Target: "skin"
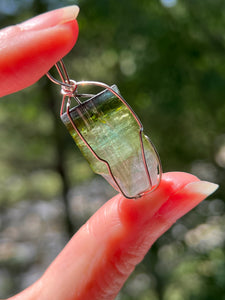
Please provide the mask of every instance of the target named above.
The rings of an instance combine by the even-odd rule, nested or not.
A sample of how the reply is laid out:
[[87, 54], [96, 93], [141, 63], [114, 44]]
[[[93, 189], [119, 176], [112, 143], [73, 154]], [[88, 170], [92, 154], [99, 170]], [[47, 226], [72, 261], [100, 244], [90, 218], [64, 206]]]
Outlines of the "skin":
[[[181, 217], [197, 205], [210, 194], [216, 190], [217, 185], [202, 181], [190, 174], [178, 172], [163, 173], [161, 182], [157, 190], [136, 200], [125, 199], [120, 193], [105, 203], [80, 229], [73, 237], [39, 280], [30, 287], [9, 299], [18, 300], [45, 300], [49, 299], [62, 300], [95, 300], [114, 299], [126, 280], [132, 272], [137, 264], [141, 262], [153, 243]], [[57, 61], [68, 53], [75, 44], [78, 34], [78, 26], [75, 17], [68, 17], [68, 9], [65, 15], [65, 9], [60, 9], [40, 16], [25, 23], [7, 28], [0, 31], [0, 68], [1, 96], [16, 92], [34, 83], [48, 71]]]

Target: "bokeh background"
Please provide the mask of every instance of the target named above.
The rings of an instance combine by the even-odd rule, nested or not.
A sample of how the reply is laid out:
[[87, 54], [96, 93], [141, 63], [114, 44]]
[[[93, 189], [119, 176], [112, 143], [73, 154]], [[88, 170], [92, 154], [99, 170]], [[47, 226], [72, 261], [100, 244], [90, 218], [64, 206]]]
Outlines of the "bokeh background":
[[[64, 60], [72, 78], [102, 81], [110, 84], [117, 83], [123, 96], [134, 109], [142, 121], [146, 132], [151, 138], [160, 153], [164, 171], [177, 170], [190, 172], [202, 179], [220, 184], [220, 189], [195, 209], [176, 223], [164, 236], [159, 239], [129, 279], [118, 296], [118, 300], [200, 300], [225, 299], [225, 254], [224, 249], [225, 233], [225, 184], [225, 25], [225, 0], [97, 0], [63, 1], [51, 0], [0, 0], [0, 23], [2, 27], [17, 23], [42, 12], [67, 5], [78, 4], [81, 9], [78, 20], [81, 31], [76, 46]], [[75, 145], [59, 118], [60, 96], [58, 87], [53, 85], [47, 78], [42, 78], [37, 84], [13, 95], [1, 98], [0, 104], [0, 298], [7, 297], [26, 287], [37, 279], [63, 247], [71, 236], [114, 192], [107, 183], [92, 172]]]

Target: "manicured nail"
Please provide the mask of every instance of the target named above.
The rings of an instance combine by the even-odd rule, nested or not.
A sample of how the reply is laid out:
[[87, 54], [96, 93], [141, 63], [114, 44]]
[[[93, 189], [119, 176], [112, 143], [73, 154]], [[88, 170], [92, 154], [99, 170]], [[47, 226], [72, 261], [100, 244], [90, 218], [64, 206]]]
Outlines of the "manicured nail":
[[205, 196], [206, 197], [210, 195], [216, 191], [218, 189], [219, 185], [217, 184], [205, 181], [198, 181], [187, 184], [184, 188], [184, 189], [190, 193], [200, 194]]
[[76, 19], [78, 15], [79, 11], [79, 7], [75, 5], [71, 5], [73, 6], [68, 6], [63, 8], [62, 11], [63, 9], [62, 23], [65, 23]]
[[[196, 181], [186, 184], [182, 189], [178, 189], [176, 193], [172, 194], [162, 207], [158, 210], [158, 214], [155, 218], [159, 218], [162, 216], [166, 226], [168, 228], [175, 222], [184, 215], [199, 204], [203, 200], [214, 192], [215, 192], [219, 185], [205, 181], [200, 181]], [[150, 229], [154, 231], [153, 227]]]
[[73, 6], [69, 6], [58, 9], [39, 15], [24, 22], [18, 25], [19, 29], [22, 31], [26, 31], [46, 29], [52, 27], [72, 21], [76, 19], [78, 15], [79, 11], [79, 7], [75, 5], [71, 5]]

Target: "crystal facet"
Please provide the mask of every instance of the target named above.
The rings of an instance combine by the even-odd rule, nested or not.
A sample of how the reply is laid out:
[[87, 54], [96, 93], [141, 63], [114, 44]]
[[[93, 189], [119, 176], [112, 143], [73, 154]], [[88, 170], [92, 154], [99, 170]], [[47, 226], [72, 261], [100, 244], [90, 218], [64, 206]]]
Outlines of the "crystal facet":
[[[138, 124], [128, 107], [115, 95], [111, 91], [107, 89], [75, 107], [70, 110], [70, 115], [74, 124], [82, 136], [101, 160], [107, 161], [113, 175], [116, 180], [117, 185], [110, 174], [106, 164], [96, 158], [74, 129], [66, 112], [61, 117], [63, 122], [66, 126], [82, 153], [88, 161], [94, 172], [101, 175], [118, 191], [117, 183], [126, 197], [133, 198], [157, 185], [159, 178], [158, 173], [159, 163], [157, 155], [149, 139], [141, 132]], [[141, 145], [142, 141], [148, 170], [150, 177], [150, 183], [146, 171]], [[118, 88], [115, 85], [111, 87], [115, 92], [119, 94]]]

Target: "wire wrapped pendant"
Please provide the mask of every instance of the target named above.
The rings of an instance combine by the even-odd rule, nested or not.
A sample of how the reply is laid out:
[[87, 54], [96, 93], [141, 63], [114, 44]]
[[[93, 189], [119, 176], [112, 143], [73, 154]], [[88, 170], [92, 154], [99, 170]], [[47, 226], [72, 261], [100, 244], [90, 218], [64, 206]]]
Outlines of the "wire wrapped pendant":
[[[143, 134], [143, 128], [140, 121], [134, 112], [121, 95], [116, 85], [110, 86], [100, 82], [85, 81], [77, 82], [69, 79], [65, 66], [61, 60], [56, 66], [63, 82], [56, 81], [48, 72], [47, 76], [56, 83], [61, 85], [61, 91], [63, 98], [60, 115], [62, 120], [82, 153], [89, 163], [94, 172], [103, 176], [116, 190], [120, 192], [127, 198], [137, 198], [146, 193], [152, 192], [158, 187], [161, 177], [162, 170], [160, 160], [154, 146], [151, 142], [148, 137]], [[89, 94], [82, 93], [81, 89], [88, 86], [93, 89], [97, 86], [104, 89], [95, 94]], [[74, 106], [71, 105], [71, 99], [75, 99], [76, 102]], [[87, 100], [82, 101], [83, 97]]]

